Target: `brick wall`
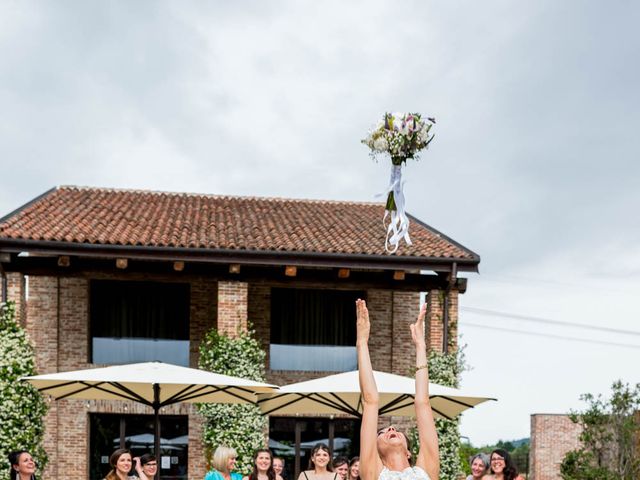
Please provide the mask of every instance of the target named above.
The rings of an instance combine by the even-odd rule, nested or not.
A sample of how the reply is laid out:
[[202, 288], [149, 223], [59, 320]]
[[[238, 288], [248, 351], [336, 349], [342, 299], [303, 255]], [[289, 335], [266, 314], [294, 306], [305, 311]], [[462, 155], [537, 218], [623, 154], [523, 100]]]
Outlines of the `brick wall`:
[[393, 350], [393, 339], [394, 324], [391, 320], [393, 316], [393, 292], [385, 290], [369, 290], [367, 293], [367, 305], [369, 310], [370, 324], [370, 331], [369, 348], [373, 370], [392, 372]]
[[[428, 292], [427, 299], [428, 307], [426, 319], [426, 331], [428, 348], [439, 352], [443, 352], [444, 330], [444, 306], [445, 292], [442, 290], [432, 290]], [[458, 290], [452, 289], [448, 295], [448, 304], [449, 322], [448, 334], [449, 352], [455, 351], [457, 347], [458, 298]]]
[[[25, 290], [22, 274], [8, 274], [8, 296], [18, 304], [27, 331], [36, 348], [36, 363], [39, 373], [91, 368], [89, 361], [89, 278], [119, 278], [98, 273], [80, 277], [65, 277], [29, 276], [29, 299], [25, 302]], [[267, 352], [270, 336], [270, 303], [271, 287], [267, 284], [249, 284], [242, 282], [218, 282], [200, 277], [184, 278], [191, 285], [190, 336], [190, 365], [196, 368], [200, 341], [208, 330], [215, 325], [223, 332], [232, 335], [252, 324], [258, 338]], [[89, 413], [153, 414], [150, 408], [130, 402], [63, 400], [51, 403], [46, 420], [45, 446], [51, 460], [43, 478], [61, 479], [59, 472], [64, 472], [64, 476], [88, 478], [88, 462], [77, 459], [88, 459]], [[420, 294], [379, 290], [369, 290], [367, 296], [372, 326], [370, 346], [374, 369], [407, 375], [414, 363], [414, 352], [408, 325], [416, 319]], [[203, 478], [206, 464], [201, 438], [201, 419], [193, 405], [179, 404], [162, 409], [164, 414], [189, 415], [189, 478]], [[428, 338], [431, 345], [437, 345], [442, 333], [440, 296], [438, 292], [430, 292], [434, 302], [430, 310]], [[277, 372], [267, 370], [267, 381], [277, 384], [284, 384], [319, 377], [328, 372]], [[451, 302], [451, 317], [457, 319], [457, 302]], [[175, 281], [175, 277], [160, 277], [157, 279]], [[403, 424], [401, 419], [393, 418], [394, 423]], [[131, 276], [123, 277], [129, 280], [138, 279]], [[451, 299], [457, 300], [457, 292]]]
[[24, 326], [26, 315], [25, 292], [26, 284], [24, 274], [11, 272], [6, 274], [7, 282], [7, 300], [11, 300], [15, 302], [16, 314], [16, 319]]
[[[8, 274], [8, 299], [16, 301], [16, 305], [26, 305], [25, 326], [28, 334], [36, 349], [36, 366], [39, 374], [95, 367], [89, 362], [88, 279], [78, 278], [35, 276], [29, 276], [29, 299], [25, 301], [21, 275]], [[50, 461], [43, 478], [58, 479], [58, 472], [65, 472], [65, 476], [88, 478], [88, 462], [78, 462], [78, 458], [88, 459], [89, 413], [153, 414], [152, 409], [133, 402], [83, 401], [67, 399], [49, 403], [49, 412], [45, 420], [45, 445]], [[191, 365], [196, 366], [199, 343], [205, 332], [216, 323], [217, 284], [203, 279], [195, 279], [191, 284]], [[181, 404], [164, 408], [162, 414], [189, 415], [189, 466], [190, 478], [202, 478], [205, 473], [201, 435], [201, 419], [193, 405]]]
[[199, 350], [201, 341], [209, 330], [216, 325], [217, 313], [217, 305], [218, 289], [217, 282], [199, 278], [191, 282], [190, 317], [190, 365], [193, 369], [198, 367]]
[[[58, 371], [59, 352], [58, 343], [59, 332], [58, 323], [58, 281], [57, 277], [31, 276], [29, 280], [29, 299], [26, 303], [25, 328], [35, 347], [35, 357], [36, 369], [39, 374], [54, 373]], [[49, 463], [47, 469], [44, 473], [46, 477], [57, 478], [58, 456], [57, 448], [59, 435], [58, 424], [60, 406], [54, 402], [50, 402], [50, 408], [45, 420], [45, 432], [44, 445], [49, 457]]]
[[530, 480], [561, 480], [559, 467], [566, 453], [571, 450], [579, 447], [579, 441], [580, 427], [572, 422], [567, 415], [543, 414], [533, 414], [531, 418], [530, 476]]
[[217, 327], [219, 332], [232, 337], [236, 336], [238, 332], [247, 329], [248, 307], [248, 284], [244, 282], [232, 282], [222, 281], [218, 283], [218, 304]]
[[406, 376], [411, 375], [412, 371], [415, 366], [415, 350], [412, 339], [409, 325], [415, 322], [418, 314], [420, 302], [420, 294], [411, 292], [394, 292], [392, 296], [392, 314], [391, 321], [393, 328], [391, 334], [392, 353], [390, 370], [384, 370], [396, 374]]

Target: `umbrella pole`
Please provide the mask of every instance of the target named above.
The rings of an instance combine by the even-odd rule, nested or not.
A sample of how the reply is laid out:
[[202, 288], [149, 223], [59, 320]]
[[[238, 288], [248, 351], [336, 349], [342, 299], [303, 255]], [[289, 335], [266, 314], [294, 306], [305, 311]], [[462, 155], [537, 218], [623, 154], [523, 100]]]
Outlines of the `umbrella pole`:
[[160, 418], [159, 414], [160, 406], [160, 387], [157, 383], [153, 385], [154, 393], [154, 400], [153, 404], [154, 414], [154, 453], [158, 466], [155, 478], [158, 480], [160, 479], [161, 464], [160, 445], [161, 432], [160, 429]]

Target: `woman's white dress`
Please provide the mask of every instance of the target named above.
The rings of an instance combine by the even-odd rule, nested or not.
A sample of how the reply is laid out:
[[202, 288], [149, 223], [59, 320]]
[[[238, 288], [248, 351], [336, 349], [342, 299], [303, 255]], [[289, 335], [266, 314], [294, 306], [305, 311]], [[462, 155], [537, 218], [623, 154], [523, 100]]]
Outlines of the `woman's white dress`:
[[379, 480], [430, 480], [429, 476], [422, 468], [417, 466], [408, 467], [402, 471], [392, 471], [384, 467], [379, 476]]

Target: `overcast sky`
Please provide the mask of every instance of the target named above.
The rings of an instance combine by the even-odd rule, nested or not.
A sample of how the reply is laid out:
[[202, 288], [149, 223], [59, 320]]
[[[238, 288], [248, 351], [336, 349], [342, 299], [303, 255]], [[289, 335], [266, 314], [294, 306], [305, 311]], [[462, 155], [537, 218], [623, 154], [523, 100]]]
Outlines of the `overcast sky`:
[[[384, 111], [418, 111], [437, 118], [436, 139], [421, 161], [407, 164], [405, 190], [409, 212], [481, 255], [481, 274], [470, 274], [468, 293], [461, 297], [461, 326], [470, 371], [463, 376], [463, 387], [495, 394], [500, 402], [481, 406], [463, 416], [462, 433], [475, 444], [528, 436], [531, 413], [559, 413], [582, 406], [577, 397], [583, 392], [607, 392], [614, 379], [638, 382], [640, 335], [590, 331], [473, 312], [472, 308], [640, 332], [640, 230], [639, 211], [640, 39], [640, 4], [632, 1], [383, 1], [127, 2], [71, 1], [43, 2], [0, 0], [0, 217], [55, 185], [82, 185], [241, 195], [371, 201], [388, 183], [388, 162], [373, 163], [359, 141]], [[512, 333], [501, 328], [635, 345], [631, 348]]]

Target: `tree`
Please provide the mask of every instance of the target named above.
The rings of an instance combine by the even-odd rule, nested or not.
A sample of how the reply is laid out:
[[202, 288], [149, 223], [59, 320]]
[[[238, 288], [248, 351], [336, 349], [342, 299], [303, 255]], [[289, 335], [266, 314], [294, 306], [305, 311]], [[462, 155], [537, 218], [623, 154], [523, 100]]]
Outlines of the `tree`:
[[579, 448], [567, 453], [561, 465], [561, 475], [564, 480], [629, 480], [640, 478], [640, 446], [638, 442], [640, 431], [640, 383], [630, 387], [619, 380], [612, 384], [612, 393], [610, 399], [605, 399], [600, 395], [596, 397], [591, 394], [583, 394], [580, 398], [588, 404], [586, 410], [580, 413], [574, 412], [570, 414], [571, 420], [583, 428], [579, 438], [581, 444]]
[[[207, 403], [199, 405], [199, 411], [205, 418], [203, 433], [203, 439], [206, 451], [210, 453], [220, 445], [232, 446], [238, 453], [237, 469], [246, 474], [250, 473], [252, 466], [252, 456], [255, 450], [264, 447], [264, 434], [266, 430], [266, 419], [255, 404], [232, 405]], [[253, 335], [252, 331], [241, 331], [236, 339], [225, 336], [212, 329], [201, 343], [199, 364], [200, 368], [217, 373], [240, 377], [261, 382], [265, 381], [265, 367], [266, 355]]]
[[23, 328], [16, 322], [14, 302], [0, 303], [0, 444], [2, 448], [0, 459], [0, 480], [8, 480], [10, 468], [7, 455], [12, 451], [25, 449], [30, 452], [41, 469], [47, 464], [47, 456], [43, 447], [44, 425], [43, 418], [47, 411], [46, 403], [39, 392], [30, 383], [21, 381], [20, 377], [36, 375], [34, 351]]

